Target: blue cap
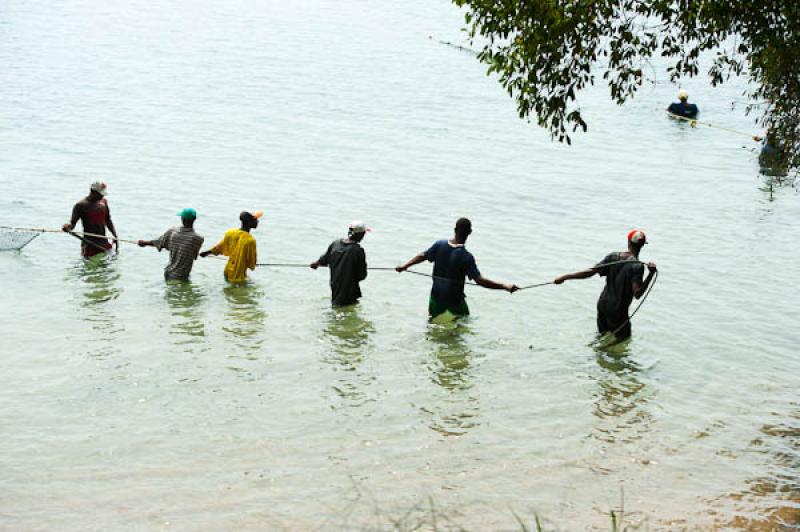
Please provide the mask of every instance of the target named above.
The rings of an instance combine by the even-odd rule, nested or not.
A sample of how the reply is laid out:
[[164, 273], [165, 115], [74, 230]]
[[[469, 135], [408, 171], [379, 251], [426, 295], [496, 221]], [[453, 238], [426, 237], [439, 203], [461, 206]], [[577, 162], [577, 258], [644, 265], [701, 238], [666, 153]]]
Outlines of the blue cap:
[[184, 209], [176, 215], [180, 216], [183, 219], [196, 219], [197, 215], [196, 209], [192, 208], [184, 208]]

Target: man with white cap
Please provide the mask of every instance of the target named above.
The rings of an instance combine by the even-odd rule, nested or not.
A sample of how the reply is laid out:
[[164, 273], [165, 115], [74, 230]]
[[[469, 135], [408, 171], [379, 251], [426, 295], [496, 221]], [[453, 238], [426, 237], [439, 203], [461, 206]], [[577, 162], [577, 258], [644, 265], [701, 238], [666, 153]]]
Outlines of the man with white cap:
[[688, 118], [692, 119], [696, 118], [699, 112], [697, 105], [688, 103], [688, 92], [683, 89], [679, 91], [678, 96], [679, 102], [672, 103], [666, 110], [671, 114], [676, 115], [684, 118]]
[[647, 242], [645, 233], [640, 230], [633, 230], [628, 233], [628, 251], [610, 253], [602, 261], [592, 268], [558, 277], [553, 282], [558, 285], [567, 280], [588, 278], [598, 274], [606, 278], [606, 284], [597, 303], [597, 326], [600, 334], [609, 333], [614, 334], [618, 340], [624, 340], [631, 335], [630, 319], [628, 315], [628, 310], [633, 298], [639, 299], [647, 290], [657, 269], [654, 263], [647, 263], [648, 277], [642, 281], [644, 269], [643, 263], [638, 259], [641, 249]]
[[359, 283], [367, 277], [367, 266], [365, 252], [360, 243], [367, 232], [372, 231], [362, 221], [354, 221], [349, 225], [347, 238], [334, 240], [319, 259], [311, 263], [310, 267], [315, 270], [320, 266], [328, 266], [330, 270], [330, 281], [332, 305], [338, 307], [356, 304], [362, 295]]
[[137, 244], [141, 247], [150, 246], [155, 247], [159, 252], [163, 249], [168, 249], [170, 253], [170, 260], [164, 271], [165, 279], [169, 280], [188, 281], [194, 262], [197, 258], [204, 239], [203, 237], [194, 231], [194, 224], [198, 214], [194, 208], [186, 208], [177, 214], [181, 218], [182, 226], [168, 229], [160, 238], [151, 241], [139, 240]]
[[229, 282], [238, 284], [247, 282], [247, 270], [254, 270], [257, 262], [257, 254], [256, 241], [249, 231], [258, 227], [260, 217], [263, 215], [263, 211], [242, 211], [239, 217], [241, 224], [240, 229], [231, 229], [226, 232], [222, 240], [209, 250], [199, 253], [202, 258], [210, 254], [217, 255], [221, 254], [228, 257], [224, 272], [225, 279]]
[[[107, 186], [104, 182], [96, 181], [90, 187], [90, 194], [76, 203], [73, 209], [70, 222], [62, 226], [62, 231], [69, 232], [74, 230], [79, 219], [82, 224], [83, 232], [99, 235], [104, 235], [99, 237], [87, 236], [81, 237], [82, 244], [81, 249], [83, 258], [89, 258], [100, 253], [110, 250], [112, 246], [104, 236], [107, 227], [115, 238], [118, 237], [112, 221], [107, 201], [105, 197], [107, 193]], [[116, 241], [117, 251], [119, 251], [119, 241]]]

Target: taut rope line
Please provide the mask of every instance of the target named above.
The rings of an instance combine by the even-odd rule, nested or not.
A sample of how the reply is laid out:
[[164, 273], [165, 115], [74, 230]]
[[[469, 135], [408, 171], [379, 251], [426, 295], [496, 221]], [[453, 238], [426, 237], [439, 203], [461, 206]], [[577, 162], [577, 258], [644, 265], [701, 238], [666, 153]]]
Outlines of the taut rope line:
[[698, 124], [713, 128], [724, 130], [732, 133], [741, 135], [746, 136], [753, 140], [755, 140], [756, 135], [749, 133], [718, 125], [692, 118], [684, 117], [667, 111], [667, 113], [670, 117], [690, 122], [690, 125], [693, 127]]

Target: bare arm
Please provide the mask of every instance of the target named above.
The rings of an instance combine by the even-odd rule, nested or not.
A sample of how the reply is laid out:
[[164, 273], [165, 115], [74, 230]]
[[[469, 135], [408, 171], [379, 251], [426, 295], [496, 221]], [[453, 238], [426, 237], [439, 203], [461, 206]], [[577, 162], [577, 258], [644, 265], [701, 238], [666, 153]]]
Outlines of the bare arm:
[[580, 271], [563, 275], [558, 277], [554, 280], [554, 284], [562, 284], [564, 281], [576, 279], [584, 279], [589, 278], [593, 276], [598, 273], [596, 269], [587, 269]]
[[496, 282], [481, 276], [475, 277], [475, 282], [479, 285], [486, 288], [500, 290], [505, 290], [512, 293], [518, 290], [517, 286], [513, 284], [507, 284]]
[[[118, 238], [113, 221], [111, 217], [110, 210], [106, 202], [106, 219], [105, 223], [111, 233], [114, 237], [116, 239]], [[119, 252], [119, 241], [120, 240], [115, 240], [115, 244], [117, 252]]]
[[637, 300], [641, 298], [647, 290], [651, 282], [654, 275], [657, 271], [656, 265], [651, 262], [647, 264], [648, 270], [648, 274], [643, 283], [634, 282], [632, 286], [633, 290], [633, 295]]
[[405, 271], [409, 268], [426, 260], [424, 253], [419, 253], [412, 258], [404, 264], [395, 268], [396, 272], [401, 272]]
[[221, 247], [222, 247], [223, 241], [220, 241], [218, 244], [207, 250], [199, 253], [200, 258], [201, 257], [205, 257], [211, 254], [214, 255], [219, 255]]
[[77, 223], [80, 217], [80, 202], [73, 207], [70, 222], [62, 226], [62, 230], [66, 232], [72, 231]]

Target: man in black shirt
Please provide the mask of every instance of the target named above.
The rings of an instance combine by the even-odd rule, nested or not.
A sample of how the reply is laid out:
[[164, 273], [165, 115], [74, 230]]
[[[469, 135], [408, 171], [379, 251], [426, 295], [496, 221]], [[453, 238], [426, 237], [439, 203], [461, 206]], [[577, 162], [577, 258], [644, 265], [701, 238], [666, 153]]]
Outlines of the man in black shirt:
[[606, 284], [597, 303], [597, 321], [598, 331], [602, 334], [608, 332], [613, 333], [620, 341], [631, 336], [630, 319], [628, 315], [628, 309], [633, 298], [639, 299], [646, 291], [657, 269], [654, 263], [647, 263], [648, 277], [643, 281], [643, 263], [637, 259], [641, 250], [646, 243], [646, 236], [642, 231], [634, 230], [628, 234], [628, 251], [611, 253], [593, 268], [560, 276], [554, 280], [554, 284], [562, 284], [565, 280], [590, 278], [596, 274], [606, 277]]
[[367, 264], [364, 250], [359, 244], [370, 229], [366, 227], [364, 223], [356, 221], [349, 225], [347, 238], [336, 240], [330, 244], [326, 252], [317, 260], [310, 264], [311, 268], [316, 270], [319, 266], [330, 266], [330, 283], [332, 294], [332, 306], [338, 306], [354, 305], [362, 295], [360, 289], [359, 282], [367, 278]]
[[695, 119], [699, 112], [697, 105], [688, 102], [688, 92], [682, 89], [678, 94], [679, 102], [671, 103], [667, 109], [669, 113], [685, 118]]
[[453, 238], [437, 240], [429, 249], [416, 255], [402, 265], [395, 268], [396, 272], [404, 272], [409, 268], [424, 261], [433, 262], [433, 282], [429, 302], [429, 315], [431, 319], [448, 312], [456, 317], [469, 315], [469, 308], [465, 300], [464, 287], [467, 276], [479, 285], [491, 289], [502, 289], [512, 293], [519, 289], [516, 285], [496, 282], [482, 276], [471, 253], [465, 249], [466, 242], [472, 231], [471, 221], [466, 218], [459, 218], [456, 223]]

